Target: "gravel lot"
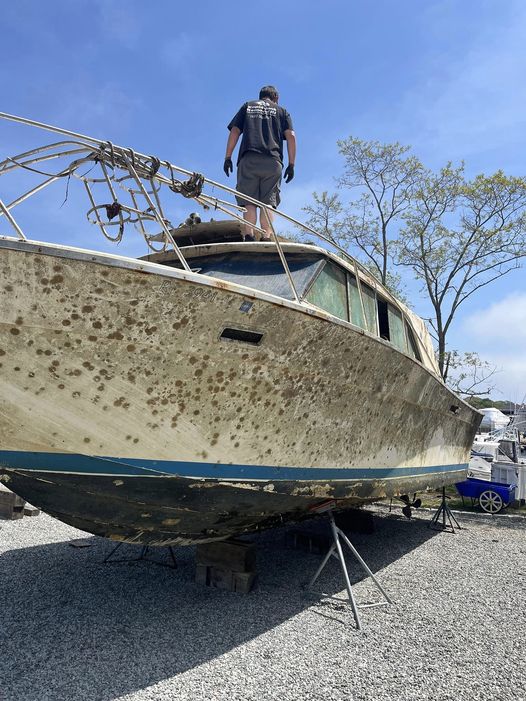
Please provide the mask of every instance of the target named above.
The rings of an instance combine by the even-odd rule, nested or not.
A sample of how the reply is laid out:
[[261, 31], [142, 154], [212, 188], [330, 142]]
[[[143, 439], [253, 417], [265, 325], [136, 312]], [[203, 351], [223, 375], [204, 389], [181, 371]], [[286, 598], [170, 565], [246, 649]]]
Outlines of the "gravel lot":
[[[177, 549], [178, 570], [145, 563], [102, 564], [112, 546], [108, 541], [88, 536], [91, 547], [73, 548], [69, 541], [87, 536], [45, 515], [12, 522], [0, 521], [0, 675], [1, 701], [22, 700], [78, 701], [195, 699], [245, 701], [321, 699], [342, 700], [485, 699], [526, 699], [526, 631], [524, 605], [526, 574], [526, 520], [501, 516], [462, 520], [465, 529], [454, 535], [427, 529], [428, 512], [410, 521], [375, 507], [375, 531], [372, 535], [352, 534], [352, 541], [395, 601], [393, 606], [362, 610], [365, 632], [356, 632], [349, 606], [303, 593], [301, 586], [315, 571], [321, 556], [289, 548], [286, 528], [257, 536], [259, 585], [249, 596], [194, 585], [194, 552], [192, 548]], [[349, 562], [355, 593], [361, 602], [377, 599], [376, 591], [363, 577], [357, 566]], [[335, 560], [327, 567], [320, 583], [324, 591], [343, 596], [342, 580]]]

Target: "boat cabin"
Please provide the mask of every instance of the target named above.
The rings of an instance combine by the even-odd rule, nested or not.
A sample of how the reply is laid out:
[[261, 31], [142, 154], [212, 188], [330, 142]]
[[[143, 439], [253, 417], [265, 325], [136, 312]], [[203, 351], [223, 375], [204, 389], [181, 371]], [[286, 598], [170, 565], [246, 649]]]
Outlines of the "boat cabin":
[[[419, 337], [425, 329], [419, 328], [417, 334], [413, 326], [415, 316], [402, 305], [365, 270], [352, 259], [345, 260], [318, 246], [281, 240], [281, 246], [299, 299], [388, 342], [399, 350], [436, 371], [426, 351], [426, 340]], [[191, 236], [187, 234], [186, 230], [176, 236], [177, 242], [192, 271], [259, 291], [290, 301], [294, 301], [294, 294], [275, 243], [243, 242], [239, 230], [235, 238], [224, 233], [211, 239], [207, 234], [199, 236], [199, 227], [193, 227]], [[146, 260], [181, 269], [182, 265], [173, 250], [144, 256]], [[215, 226], [214, 231], [221, 234], [221, 229]]]

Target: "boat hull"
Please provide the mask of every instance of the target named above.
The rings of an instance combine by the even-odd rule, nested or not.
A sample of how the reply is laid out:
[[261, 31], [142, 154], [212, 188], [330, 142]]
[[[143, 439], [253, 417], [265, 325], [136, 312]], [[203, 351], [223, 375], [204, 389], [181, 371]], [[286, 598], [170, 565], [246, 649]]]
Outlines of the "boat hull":
[[[389, 494], [410, 492], [442, 485], [446, 481], [463, 481], [466, 465], [442, 466], [425, 470], [353, 470], [364, 478], [341, 478], [324, 480], [297, 478], [251, 479], [249, 475], [255, 471], [249, 466], [232, 466], [231, 473], [246, 472], [244, 478], [182, 477], [174, 473], [155, 477], [125, 474], [125, 467], [112, 475], [93, 472], [75, 473], [35, 469], [43, 462], [41, 454], [30, 460], [28, 455], [7, 457], [5, 451], [1, 457], [3, 462], [30, 464], [34, 469], [11, 469], [5, 472], [10, 488], [51, 515], [77, 528], [118, 541], [156, 545], [184, 545], [215, 540], [301, 520], [311, 516], [320, 503], [333, 498], [337, 509], [343, 509], [373, 501]], [[62, 461], [76, 470], [83, 461], [83, 456], [68, 456]], [[107, 460], [93, 460], [102, 473]], [[206, 472], [225, 472], [218, 466], [207, 466]]]
[[[3, 239], [0, 245], [0, 470], [11, 489], [62, 520], [99, 535], [143, 543], [175, 543], [220, 538], [307, 515], [311, 507], [330, 497], [350, 505], [462, 480], [480, 415], [450, 392], [428, 369], [383, 341], [326, 314], [224, 282], [146, 262], [52, 246]], [[257, 343], [222, 338], [225, 327], [262, 339]]]

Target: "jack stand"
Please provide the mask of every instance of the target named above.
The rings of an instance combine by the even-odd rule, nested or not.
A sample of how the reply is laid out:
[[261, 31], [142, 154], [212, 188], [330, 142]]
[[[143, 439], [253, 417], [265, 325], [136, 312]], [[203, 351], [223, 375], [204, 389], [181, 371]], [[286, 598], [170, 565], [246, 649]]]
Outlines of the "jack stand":
[[428, 526], [433, 530], [455, 533], [455, 529], [461, 530], [461, 526], [456, 519], [447, 503], [447, 498], [445, 492], [445, 487], [443, 487], [441, 501], [440, 505]]
[[146, 554], [150, 547], [147, 545], [141, 547], [141, 552], [138, 558], [131, 558], [112, 559], [113, 554], [125, 543], [121, 542], [106, 556], [102, 563], [116, 564], [119, 563], [145, 561], [162, 566], [168, 567], [174, 569], [178, 568], [172, 546], [168, 546], [168, 548], [171, 558], [173, 564], [165, 563], [146, 557]]
[[[333, 543], [323, 560], [315, 574], [305, 589], [310, 590], [320, 575], [332, 555], [339, 561], [342, 571], [349, 600], [353, 613], [357, 630], [362, 630], [362, 625], [359, 613], [359, 608], [368, 608], [382, 606], [393, 603], [374, 575], [351, 542], [342, 530], [336, 524], [331, 506], [330, 504], [327, 509], [322, 505], [316, 509], [317, 511], [328, 510], [328, 516], [333, 538]], [[375, 603], [358, 605], [354, 596], [350, 580], [342, 547], [341, 540], [345, 543], [355, 557], [370, 577], [385, 599], [386, 600]]]

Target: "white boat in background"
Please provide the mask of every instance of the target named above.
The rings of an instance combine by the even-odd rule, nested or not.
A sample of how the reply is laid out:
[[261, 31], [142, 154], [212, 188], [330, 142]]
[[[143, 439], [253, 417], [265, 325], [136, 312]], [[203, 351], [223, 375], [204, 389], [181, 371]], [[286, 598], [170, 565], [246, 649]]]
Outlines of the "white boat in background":
[[[315, 245], [285, 241], [243, 242], [238, 206], [206, 193], [207, 186], [232, 190], [156, 158], [44, 125], [37, 126], [66, 135], [68, 139], [0, 162], [0, 177], [14, 170], [47, 168], [44, 182], [7, 204], [0, 191], [0, 219], [10, 223], [16, 236], [0, 236], [0, 475], [12, 490], [66, 523], [115, 540], [160, 545], [220, 539], [308, 516], [316, 505], [333, 498], [341, 508], [454, 483], [464, 479], [472, 442], [481, 416], [441, 382], [425, 325], [354, 260]], [[63, 176], [79, 179], [89, 198], [88, 218], [110, 238], [120, 240], [130, 223], [136, 226], [154, 252], [139, 259], [39, 241], [38, 230], [28, 239], [12, 215], [17, 206]], [[175, 230], [165, 215], [161, 197], [190, 197], [201, 206], [228, 214], [230, 221], [206, 222]], [[107, 203], [100, 204], [100, 188], [106, 188]], [[35, 124], [0, 113], [6, 119]], [[49, 174], [52, 161], [62, 164]]]
[[489, 432], [498, 431], [504, 429], [510, 423], [510, 417], [508, 416], [498, 409], [494, 407], [478, 409], [483, 415], [480, 427], [480, 430], [484, 432]]

